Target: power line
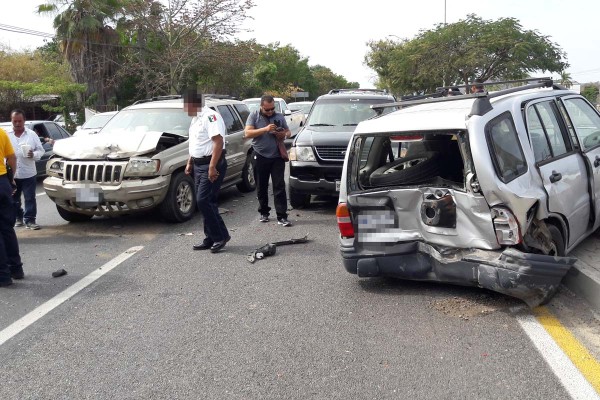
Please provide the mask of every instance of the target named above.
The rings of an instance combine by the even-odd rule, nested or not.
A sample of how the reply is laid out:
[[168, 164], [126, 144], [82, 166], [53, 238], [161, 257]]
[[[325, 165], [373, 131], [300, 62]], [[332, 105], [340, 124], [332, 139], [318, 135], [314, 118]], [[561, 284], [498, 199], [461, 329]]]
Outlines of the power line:
[[49, 38], [54, 38], [55, 36], [54, 34], [50, 34], [45, 32], [36, 31], [24, 28], [17, 27], [3, 24], [0, 24], [0, 30], [8, 31], [11, 32], [31, 35], [44, 37]]

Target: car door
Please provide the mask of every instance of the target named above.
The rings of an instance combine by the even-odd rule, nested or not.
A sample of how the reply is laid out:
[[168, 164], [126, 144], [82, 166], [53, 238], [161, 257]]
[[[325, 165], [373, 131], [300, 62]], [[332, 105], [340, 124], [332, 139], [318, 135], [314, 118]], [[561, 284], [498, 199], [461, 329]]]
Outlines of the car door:
[[243, 151], [244, 131], [244, 127], [237, 113], [227, 105], [217, 106], [217, 110], [222, 117], [226, 127], [225, 146], [227, 153], [228, 171], [225, 180], [237, 179], [240, 175], [245, 162], [245, 152]]
[[600, 116], [596, 110], [585, 100], [579, 96], [568, 96], [562, 98], [563, 111], [568, 128], [578, 141], [582, 152], [586, 158], [589, 171], [592, 202], [593, 206], [593, 229], [600, 227]]
[[536, 165], [543, 181], [544, 187], [548, 195], [548, 208], [550, 212], [562, 215], [566, 220], [569, 231], [566, 240], [567, 247], [573, 244], [585, 234], [589, 229], [591, 207], [590, 194], [588, 188], [588, 174], [584, 159], [579, 151], [573, 146], [566, 128], [562, 122], [557, 104], [554, 99], [550, 100], [546, 99], [528, 104], [526, 111], [527, 127], [531, 145], [536, 159]]

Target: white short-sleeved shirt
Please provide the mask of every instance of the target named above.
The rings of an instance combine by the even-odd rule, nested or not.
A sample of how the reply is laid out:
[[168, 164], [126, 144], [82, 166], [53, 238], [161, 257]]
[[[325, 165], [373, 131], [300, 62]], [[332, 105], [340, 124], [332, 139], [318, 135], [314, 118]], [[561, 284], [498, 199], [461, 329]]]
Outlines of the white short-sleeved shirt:
[[[191, 157], [198, 158], [212, 155], [213, 147], [212, 136], [221, 135], [224, 139], [226, 132], [226, 128], [223, 119], [219, 113], [207, 107], [203, 107], [196, 117], [193, 118], [189, 129], [189, 153]], [[223, 140], [223, 150], [225, 150], [225, 143]]]

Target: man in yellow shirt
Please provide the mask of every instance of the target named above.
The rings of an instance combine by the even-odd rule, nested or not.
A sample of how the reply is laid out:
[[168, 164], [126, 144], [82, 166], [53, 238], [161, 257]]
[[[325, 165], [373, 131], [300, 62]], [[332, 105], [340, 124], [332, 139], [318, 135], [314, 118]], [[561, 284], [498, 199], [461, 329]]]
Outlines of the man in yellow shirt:
[[16, 171], [16, 157], [10, 140], [7, 134], [4, 130], [0, 129], [0, 234], [0, 287], [8, 286], [12, 284], [14, 279], [23, 279], [24, 275], [22, 264], [19, 252], [19, 248], [14, 226], [16, 218], [14, 204], [12, 197], [15, 185], [14, 179], [9, 177], [6, 165], [8, 164], [12, 171]]

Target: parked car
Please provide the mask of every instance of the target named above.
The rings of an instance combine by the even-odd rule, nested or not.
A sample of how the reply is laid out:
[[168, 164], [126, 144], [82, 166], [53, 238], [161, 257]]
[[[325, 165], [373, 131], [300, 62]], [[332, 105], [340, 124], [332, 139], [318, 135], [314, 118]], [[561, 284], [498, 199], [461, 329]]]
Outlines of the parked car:
[[288, 106], [291, 111], [296, 111], [298, 110], [304, 113], [305, 117], [305, 119], [308, 118], [308, 115], [314, 102], [312, 101], [302, 101], [298, 102], [294, 102], [288, 103]]
[[73, 136], [80, 136], [98, 133], [103, 126], [118, 112], [116, 111], [107, 112], [99, 113], [95, 114], [85, 122], [82, 126], [78, 126]]
[[[25, 124], [26, 128], [30, 129], [36, 132], [40, 138], [45, 152], [41, 159], [36, 161], [37, 176], [40, 177], [46, 176], [46, 168], [48, 160], [54, 156], [54, 143], [50, 142], [45, 142], [43, 138], [48, 138], [53, 139], [54, 142], [71, 137], [71, 134], [55, 122], [39, 120], [28, 120]], [[4, 129], [5, 131], [12, 130], [12, 123], [8, 122], [0, 123], [0, 128]]]
[[[292, 139], [300, 130], [304, 126], [305, 122], [305, 118], [304, 113], [298, 110], [294, 111], [290, 110], [287, 103], [284, 99], [275, 97], [274, 99], [275, 107], [275, 111], [284, 115], [289, 128], [291, 132]], [[250, 98], [242, 100], [247, 105], [251, 112], [260, 108], [260, 98]]]
[[[295, 208], [302, 208], [310, 203], [311, 195], [338, 195], [344, 158], [349, 141], [358, 123], [377, 114], [370, 106], [377, 104], [395, 101], [394, 97], [382, 90], [352, 89], [336, 89], [320, 97], [315, 101], [305, 127], [295, 139], [289, 153], [290, 164], [289, 187], [289, 198], [291, 206]], [[391, 108], [384, 111], [391, 112]]]
[[548, 78], [538, 82], [500, 91], [396, 103], [401, 110], [360, 123], [353, 136], [345, 158], [337, 213], [342, 257], [346, 270], [361, 277], [384, 276], [482, 287], [519, 298], [534, 306], [548, 301], [556, 291], [563, 277], [576, 260], [567, 256], [572, 249], [600, 226], [600, 114], [583, 96], [552, 83]]
[[[121, 110], [95, 135], [76, 137], [58, 143], [54, 150], [58, 156], [48, 164], [48, 176], [43, 183], [45, 191], [51, 200], [55, 202], [59, 213], [65, 220], [74, 222], [88, 220], [95, 215], [114, 216], [155, 209], [169, 222], [182, 222], [191, 219], [196, 209], [194, 180], [183, 172], [189, 156], [188, 131], [192, 119], [183, 109], [181, 96], [165, 96], [138, 102]], [[244, 140], [244, 123], [250, 111], [242, 101], [206, 98], [206, 105], [220, 113], [225, 123], [227, 130], [225, 138], [228, 166], [222, 187], [237, 185], [238, 189], [245, 192], [255, 190], [255, 184], [250, 141]]]
[[[58, 114], [53, 117], [52, 122], [54, 122], [63, 128], [67, 127], [66, 126], [65, 122], [65, 118], [63, 114]], [[72, 121], [77, 122], [77, 114], [75, 113], [69, 113], [69, 115], [72, 120]]]

